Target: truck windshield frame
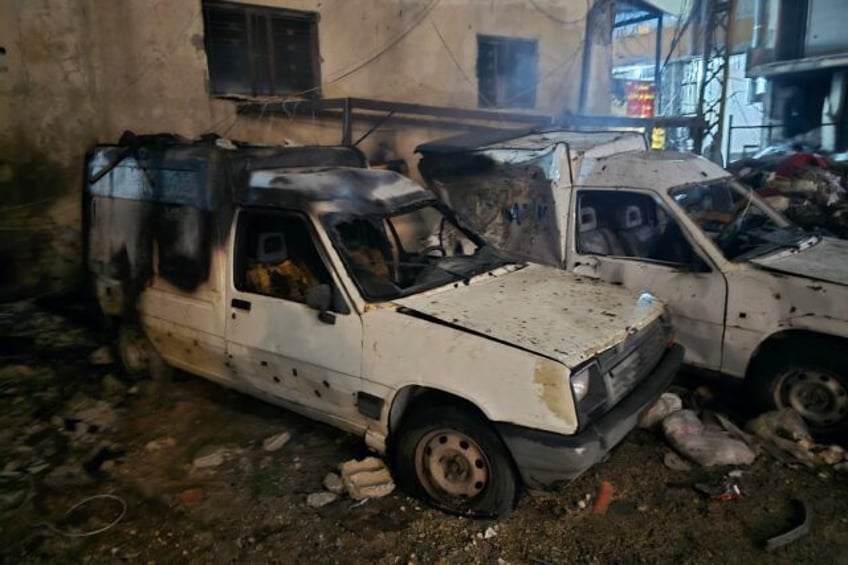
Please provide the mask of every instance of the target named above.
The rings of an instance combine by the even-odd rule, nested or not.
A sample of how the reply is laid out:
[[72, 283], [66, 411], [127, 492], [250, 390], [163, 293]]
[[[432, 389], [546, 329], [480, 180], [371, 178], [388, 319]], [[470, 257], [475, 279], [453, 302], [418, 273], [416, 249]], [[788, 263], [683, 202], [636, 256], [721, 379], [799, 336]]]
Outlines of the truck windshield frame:
[[448, 207], [434, 201], [427, 201], [384, 212], [365, 213], [332, 212], [321, 215], [320, 218], [341, 261], [366, 301], [373, 302], [389, 301], [460, 281], [467, 282], [473, 277], [513, 262], [462, 223]]
[[731, 178], [724, 178], [700, 183], [690, 183], [668, 189], [668, 194], [674, 206], [687, 216], [718, 249], [727, 260], [741, 262], [784, 248], [796, 246], [810, 236], [774, 209], [752, 190]]

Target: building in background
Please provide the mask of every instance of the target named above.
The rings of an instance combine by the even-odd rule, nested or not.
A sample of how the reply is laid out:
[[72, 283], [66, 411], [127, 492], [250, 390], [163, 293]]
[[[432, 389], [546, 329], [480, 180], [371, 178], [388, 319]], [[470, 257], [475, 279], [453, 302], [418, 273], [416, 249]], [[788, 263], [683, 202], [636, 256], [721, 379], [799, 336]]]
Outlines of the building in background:
[[[55, 290], [72, 280], [80, 264], [81, 181], [84, 152], [96, 143], [117, 140], [125, 129], [141, 133], [173, 132], [190, 138], [209, 132], [256, 143], [338, 144], [343, 134], [339, 121], [317, 113], [282, 112], [280, 102], [351, 97], [493, 111], [491, 125], [507, 125], [505, 114], [554, 115], [577, 110], [587, 1], [365, 0], [77, 0], [0, 0], [0, 220], [4, 235], [0, 244], [0, 298]], [[373, 160], [413, 159], [413, 149], [420, 142], [450, 134], [460, 120], [414, 120], [387, 114], [354, 123], [349, 137], [357, 141], [379, 122], [380, 128], [358, 145]], [[238, 112], [243, 103], [251, 101], [258, 112]]]
[[846, 2], [842, 0], [757, 0], [756, 29], [748, 56], [748, 76], [758, 80], [758, 95], [764, 104], [767, 118], [767, 140], [772, 143], [782, 140], [802, 141], [829, 151], [843, 152], [848, 150], [848, 118], [845, 107], [848, 90], [848, 36], [845, 29]]

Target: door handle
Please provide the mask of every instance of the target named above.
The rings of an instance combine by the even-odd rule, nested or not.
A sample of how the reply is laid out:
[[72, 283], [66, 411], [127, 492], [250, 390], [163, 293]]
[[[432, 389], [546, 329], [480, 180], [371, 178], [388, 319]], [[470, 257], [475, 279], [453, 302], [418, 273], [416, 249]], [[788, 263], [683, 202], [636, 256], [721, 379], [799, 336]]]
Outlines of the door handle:
[[231, 302], [231, 307], [247, 311], [251, 311], [251, 302], [245, 300], [233, 298]]

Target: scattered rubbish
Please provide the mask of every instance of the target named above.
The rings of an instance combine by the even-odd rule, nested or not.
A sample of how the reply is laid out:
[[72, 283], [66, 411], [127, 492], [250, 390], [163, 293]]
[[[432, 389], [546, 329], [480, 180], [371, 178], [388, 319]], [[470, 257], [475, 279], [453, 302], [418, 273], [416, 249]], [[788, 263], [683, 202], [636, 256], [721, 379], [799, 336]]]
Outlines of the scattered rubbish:
[[193, 466], [198, 469], [213, 468], [219, 466], [225, 462], [229, 454], [229, 450], [223, 448], [219, 448], [211, 452], [195, 457], [193, 461]]
[[201, 489], [189, 489], [178, 494], [177, 497], [180, 502], [186, 504], [192, 504], [197, 503], [203, 501], [206, 497], [205, 491]]
[[682, 455], [690, 460], [703, 466], [732, 465], [743, 465], [751, 464], [755, 458], [755, 453], [743, 442], [731, 437], [724, 431], [706, 428], [697, 416], [692, 410], [685, 409], [674, 412], [663, 420], [663, 429], [666, 437], [673, 447]]
[[744, 475], [745, 471], [738, 469], [728, 472], [727, 476], [731, 478], [740, 478]]
[[291, 432], [285, 431], [267, 438], [263, 442], [263, 450], [270, 452], [274, 452], [280, 449], [290, 441], [291, 437]]
[[127, 504], [121, 497], [110, 494], [100, 494], [87, 497], [70, 508], [65, 514], [66, 518], [79, 508], [90, 503], [97, 500], [109, 500], [117, 502], [121, 507], [120, 513], [113, 521], [102, 527], [93, 530], [81, 532], [75, 532], [63, 530], [48, 522], [44, 521], [34, 525], [36, 527], [44, 527], [57, 534], [67, 537], [88, 537], [102, 533], [110, 529], [119, 523], [123, 519], [126, 514], [127, 508]]
[[166, 437], [152, 440], [145, 444], [145, 449], [148, 451], [155, 452], [160, 450], [164, 448], [174, 447], [176, 444], [176, 440], [172, 437]]
[[681, 457], [677, 453], [670, 451], [664, 455], [663, 460], [664, 465], [671, 470], [684, 472], [692, 470], [692, 465]]
[[96, 366], [105, 365], [110, 365], [114, 363], [114, 357], [109, 347], [107, 346], [102, 346], [91, 353], [88, 358], [89, 363]]
[[349, 506], [349, 510], [357, 508], [362, 506], [367, 503], [370, 499], [371, 498], [365, 498]]
[[491, 527], [488, 527], [483, 534], [483, 539], [487, 540], [493, 538], [497, 536], [497, 533], [495, 529]]
[[598, 494], [595, 500], [592, 510], [592, 514], [605, 514], [607, 511], [613, 495], [613, 485], [608, 481], [601, 481]]
[[841, 446], [835, 445], [831, 445], [816, 454], [817, 459], [824, 463], [824, 464], [833, 466], [839, 463], [845, 459], [845, 450]]
[[767, 412], [748, 422], [747, 429], [764, 442], [768, 451], [776, 458], [785, 463], [792, 463], [792, 459], [787, 459], [784, 454], [788, 454], [795, 460], [808, 466], [812, 466], [814, 458], [812, 450], [814, 443], [800, 415], [790, 407], [780, 410]]
[[812, 508], [804, 500], [796, 499], [793, 501], [798, 513], [798, 525], [787, 531], [781, 534], [768, 539], [765, 544], [766, 551], [773, 551], [778, 548], [793, 542], [807, 534], [810, 530], [813, 516]]
[[335, 473], [327, 473], [323, 480], [323, 484], [324, 488], [330, 492], [337, 494], [342, 494], [345, 489], [344, 483], [339, 475]]
[[81, 393], [76, 393], [68, 403], [64, 411], [64, 416], [66, 420], [82, 423], [85, 427], [80, 427], [78, 431], [92, 432], [97, 431], [102, 431], [110, 429], [114, 426], [117, 416], [113, 407], [107, 402], [100, 400], [95, 400]]
[[639, 423], [639, 427], [645, 429], [654, 429], [671, 413], [682, 409], [682, 399], [674, 393], [667, 392], [662, 394], [652, 407], [642, 416]]
[[732, 478], [728, 476], [724, 479], [715, 483], [695, 483], [693, 486], [695, 490], [715, 500], [726, 501], [739, 499], [744, 496], [739, 486]]
[[395, 484], [388, 469], [382, 461], [375, 457], [368, 457], [360, 461], [352, 460], [342, 463], [339, 468], [343, 483], [350, 497], [354, 500], [361, 500], [367, 498], [377, 498], [385, 496], [394, 491]]
[[338, 495], [334, 493], [326, 491], [322, 491], [320, 492], [312, 493], [307, 496], [307, 505], [313, 508], [319, 508], [332, 503], [338, 498]]

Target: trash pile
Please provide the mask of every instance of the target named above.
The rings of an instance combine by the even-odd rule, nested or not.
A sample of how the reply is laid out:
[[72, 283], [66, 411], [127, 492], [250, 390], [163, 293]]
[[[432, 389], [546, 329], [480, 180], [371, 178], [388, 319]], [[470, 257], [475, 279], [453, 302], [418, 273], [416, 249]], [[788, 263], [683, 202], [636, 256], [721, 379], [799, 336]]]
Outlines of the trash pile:
[[805, 230], [821, 231], [837, 237], [848, 239], [848, 191], [846, 185], [848, 170], [842, 164], [816, 153], [800, 151], [798, 152], [774, 153], [761, 152], [753, 157], [732, 163], [727, 167], [738, 179], [752, 188], [771, 205]]
[[[838, 445], [823, 445], [815, 442], [800, 415], [790, 408], [765, 413], [747, 422], [744, 430], [722, 414], [703, 409], [700, 414], [694, 409], [684, 408], [684, 403], [679, 395], [669, 392], [664, 394], [642, 418], [639, 425], [644, 429], [660, 429], [675, 452], [667, 454], [664, 460], [666, 466], [674, 470], [690, 470], [693, 464], [704, 467], [751, 465], [760, 453], [766, 453], [782, 463], [792, 467], [801, 467], [823, 472], [829, 469], [835, 472], [848, 473], [848, 454], [844, 448]], [[693, 402], [693, 408], [697, 408], [697, 402]]]

